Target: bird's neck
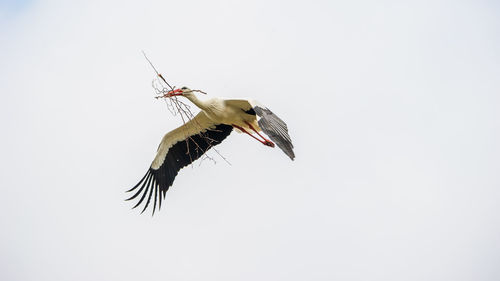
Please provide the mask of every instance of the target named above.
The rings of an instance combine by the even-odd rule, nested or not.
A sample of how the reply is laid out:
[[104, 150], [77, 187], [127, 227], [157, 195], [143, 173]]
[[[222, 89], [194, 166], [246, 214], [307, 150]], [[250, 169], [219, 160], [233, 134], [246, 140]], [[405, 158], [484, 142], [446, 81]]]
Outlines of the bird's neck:
[[190, 95], [188, 96], [184, 96], [188, 99], [198, 107], [203, 110], [206, 110], [208, 106], [207, 102], [204, 100], [199, 99], [196, 95]]

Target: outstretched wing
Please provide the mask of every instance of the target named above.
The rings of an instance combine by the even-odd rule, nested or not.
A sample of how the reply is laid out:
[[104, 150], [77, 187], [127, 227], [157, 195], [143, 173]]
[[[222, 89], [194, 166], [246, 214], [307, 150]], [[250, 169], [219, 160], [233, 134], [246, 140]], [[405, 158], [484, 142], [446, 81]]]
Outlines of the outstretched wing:
[[248, 114], [255, 115], [259, 117], [257, 121], [260, 128], [263, 132], [269, 136], [272, 141], [276, 143], [281, 150], [294, 161], [295, 156], [293, 150], [293, 145], [290, 137], [288, 133], [288, 129], [286, 123], [266, 107], [262, 105], [256, 101], [248, 100], [225, 100], [226, 103], [240, 108]]
[[148, 197], [142, 212], [144, 212], [148, 206], [154, 194], [153, 215], [158, 201], [161, 209], [161, 203], [164, 198], [167, 191], [172, 184], [179, 170], [201, 157], [204, 153], [212, 147], [222, 142], [232, 132], [232, 126], [221, 124], [217, 124], [210, 120], [203, 111], [202, 111], [191, 120], [182, 126], [166, 134], [163, 138], [160, 144], [155, 158], [145, 176], [131, 189], [128, 192], [138, 189], [133, 196], [126, 200], [132, 200], [142, 194], [139, 201], [133, 208], [138, 206]]
[[257, 115], [261, 117], [258, 121], [260, 128], [269, 136], [271, 140], [275, 142], [282, 151], [294, 161], [295, 156], [293, 150], [293, 145], [290, 137], [288, 133], [288, 129], [286, 123], [283, 121], [266, 107], [256, 106], [253, 108]]

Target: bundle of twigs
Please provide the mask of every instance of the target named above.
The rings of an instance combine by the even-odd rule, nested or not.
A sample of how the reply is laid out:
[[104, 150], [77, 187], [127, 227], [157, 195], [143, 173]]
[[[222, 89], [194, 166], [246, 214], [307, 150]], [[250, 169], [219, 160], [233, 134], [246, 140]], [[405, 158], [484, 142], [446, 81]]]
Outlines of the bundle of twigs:
[[[184, 125], [195, 117], [191, 110], [191, 107], [176, 96], [167, 96], [168, 92], [174, 91], [176, 87], [167, 82], [161, 73], [160, 74], [143, 51], [144, 56], [156, 73], [156, 78], [152, 82], [152, 87], [153, 87], [156, 99], [163, 99], [170, 113], [174, 116], [179, 115], [181, 118]], [[215, 141], [208, 137], [204, 132], [200, 132], [200, 134], [209, 146], [204, 151], [201, 147], [191, 136], [186, 139], [186, 144], [188, 149], [187, 154], [191, 156], [189, 152], [189, 143], [191, 140], [200, 151], [202, 156], [200, 163], [200, 166], [204, 159], [209, 159], [213, 162], [216, 163], [215, 159], [206, 152], [211, 148], [227, 163], [230, 164], [226, 158], [210, 145]], [[200, 90], [192, 90], [192, 91], [207, 94]], [[193, 161], [191, 158], [191, 164]]]

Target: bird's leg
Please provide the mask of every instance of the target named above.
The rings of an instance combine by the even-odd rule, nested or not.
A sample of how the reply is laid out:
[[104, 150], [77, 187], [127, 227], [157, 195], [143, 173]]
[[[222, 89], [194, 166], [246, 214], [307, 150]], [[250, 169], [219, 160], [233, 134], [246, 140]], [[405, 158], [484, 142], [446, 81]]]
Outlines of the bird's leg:
[[273, 147], [276, 145], [270, 141], [264, 138], [266, 140], [264, 141], [263, 141], [259, 139], [250, 133], [248, 132], [243, 128], [234, 124], [232, 124], [232, 126], [247, 134], [258, 141], [267, 146]]
[[253, 127], [249, 122], [245, 121], [246, 124], [258, 135], [263, 139], [264, 139], [265, 143], [265, 145], [267, 145], [273, 147], [275, 146], [274, 143], [263, 136], [256, 130]]

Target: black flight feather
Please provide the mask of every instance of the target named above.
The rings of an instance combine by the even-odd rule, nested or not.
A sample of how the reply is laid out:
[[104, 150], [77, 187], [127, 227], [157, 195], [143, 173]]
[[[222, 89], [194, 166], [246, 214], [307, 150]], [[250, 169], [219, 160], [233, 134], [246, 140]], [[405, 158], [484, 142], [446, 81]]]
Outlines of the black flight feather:
[[288, 129], [286, 123], [283, 121], [276, 115], [267, 108], [263, 108], [259, 106], [255, 106], [253, 109], [256, 114], [261, 117], [258, 121], [259, 126], [262, 130], [265, 133], [269, 136], [272, 141], [274, 141], [283, 152], [290, 157], [291, 160], [294, 160], [295, 156], [293, 150], [293, 145], [290, 137], [288, 134]]
[[178, 142], [169, 148], [164, 160], [160, 167], [157, 169], [150, 168], [146, 174], [137, 185], [133, 187], [130, 191], [134, 190], [142, 183], [141, 187], [129, 200], [136, 198], [139, 194], [143, 193], [141, 198], [134, 208], [141, 204], [149, 193], [148, 199], [142, 212], [146, 210], [151, 200], [153, 189], [155, 193], [155, 199], [153, 203], [153, 215], [156, 209], [157, 199], [157, 193], [159, 197], [158, 204], [159, 209], [169, 187], [173, 184], [174, 180], [180, 169], [190, 164], [199, 158], [212, 147], [221, 143], [232, 131], [233, 127], [229, 125], [219, 124], [212, 128], [198, 134], [193, 135], [184, 140]]

